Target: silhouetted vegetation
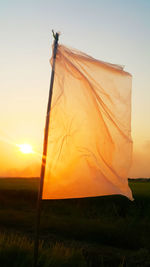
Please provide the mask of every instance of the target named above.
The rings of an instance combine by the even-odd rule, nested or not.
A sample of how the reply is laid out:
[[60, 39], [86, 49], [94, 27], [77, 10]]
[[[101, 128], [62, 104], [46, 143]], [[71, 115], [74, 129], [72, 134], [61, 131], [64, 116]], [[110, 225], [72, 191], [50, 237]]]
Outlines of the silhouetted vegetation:
[[[130, 185], [132, 189], [135, 200], [132, 202], [122, 196], [113, 196], [66, 200], [42, 200], [42, 207], [40, 237], [40, 242], [39, 267], [57, 266], [61, 267], [74, 266], [86, 266], [90, 267], [103, 266], [116, 267], [127, 266], [131, 267], [138, 266], [143, 267], [150, 266], [150, 185], [149, 181], [143, 180], [136, 181], [130, 180]], [[20, 267], [27, 266], [32, 266], [35, 214], [36, 210], [37, 192], [39, 179], [6, 178], [0, 180], [0, 266], [11, 267], [16, 266]]]

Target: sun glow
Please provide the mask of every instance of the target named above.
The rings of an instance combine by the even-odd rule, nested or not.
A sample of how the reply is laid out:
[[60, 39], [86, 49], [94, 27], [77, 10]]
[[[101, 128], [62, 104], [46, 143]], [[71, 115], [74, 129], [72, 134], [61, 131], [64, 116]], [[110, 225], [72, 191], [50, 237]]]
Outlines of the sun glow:
[[34, 152], [31, 145], [29, 144], [22, 144], [18, 145], [18, 146], [21, 152], [25, 154], [29, 154], [34, 153]]

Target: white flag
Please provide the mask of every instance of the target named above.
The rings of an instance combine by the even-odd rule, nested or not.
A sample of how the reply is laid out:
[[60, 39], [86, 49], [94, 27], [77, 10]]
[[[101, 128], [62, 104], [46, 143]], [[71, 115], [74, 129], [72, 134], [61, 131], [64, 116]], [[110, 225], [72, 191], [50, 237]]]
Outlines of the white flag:
[[132, 194], [128, 184], [128, 173], [131, 162], [132, 145], [131, 134], [131, 92], [132, 76], [128, 73], [124, 71], [122, 66], [106, 63], [95, 59], [78, 51], [59, 45], [57, 52], [55, 70], [55, 76], [53, 90], [52, 105], [50, 113], [50, 123], [48, 141], [48, 149], [43, 191], [42, 199], [52, 199], [77, 198], [118, 194], [124, 195], [132, 200]]

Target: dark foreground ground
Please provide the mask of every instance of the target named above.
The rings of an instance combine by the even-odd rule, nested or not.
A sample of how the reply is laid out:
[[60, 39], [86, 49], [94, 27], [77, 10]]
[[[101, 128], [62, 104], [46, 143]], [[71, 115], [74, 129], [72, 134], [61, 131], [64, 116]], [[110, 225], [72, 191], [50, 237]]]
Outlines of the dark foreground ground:
[[[150, 266], [150, 180], [144, 181], [140, 180], [138, 181], [130, 181], [130, 185], [133, 191], [135, 201], [133, 202], [122, 196], [113, 196], [68, 200], [50, 200], [42, 201], [42, 207], [40, 239], [39, 267], [73, 267], [93, 267], [106, 266], [123, 267], [127, 266], [132, 267], [136, 266], [141, 267]], [[0, 266], [9, 267], [28, 267], [32, 266], [35, 217], [36, 203], [37, 197], [38, 179], [5, 178], [0, 180]]]

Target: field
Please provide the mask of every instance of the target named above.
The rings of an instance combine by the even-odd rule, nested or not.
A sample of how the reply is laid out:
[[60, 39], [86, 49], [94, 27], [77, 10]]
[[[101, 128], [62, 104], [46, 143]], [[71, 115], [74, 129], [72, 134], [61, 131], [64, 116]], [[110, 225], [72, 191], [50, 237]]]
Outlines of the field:
[[[119, 267], [135, 267], [133, 266], [143, 267], [150, 266], [150, 180], [140, 180], [136, 181], [130, 180], [130, 185], [133, 191], [135, 201], [131, 202], [126, 198], [122, 196], [113, 196], [68, 200], [48, 200], [42, 201], [42, 208], [40, 232], [40, 242], [39, 267], [62, 267], [85, 267], [110, 266]], [[14, 178], [0, 178], [0, 266], [9, 267], [32, 267], [34, 231], [37, 194], [39, 179], [34, 178], [30, 179]]]

